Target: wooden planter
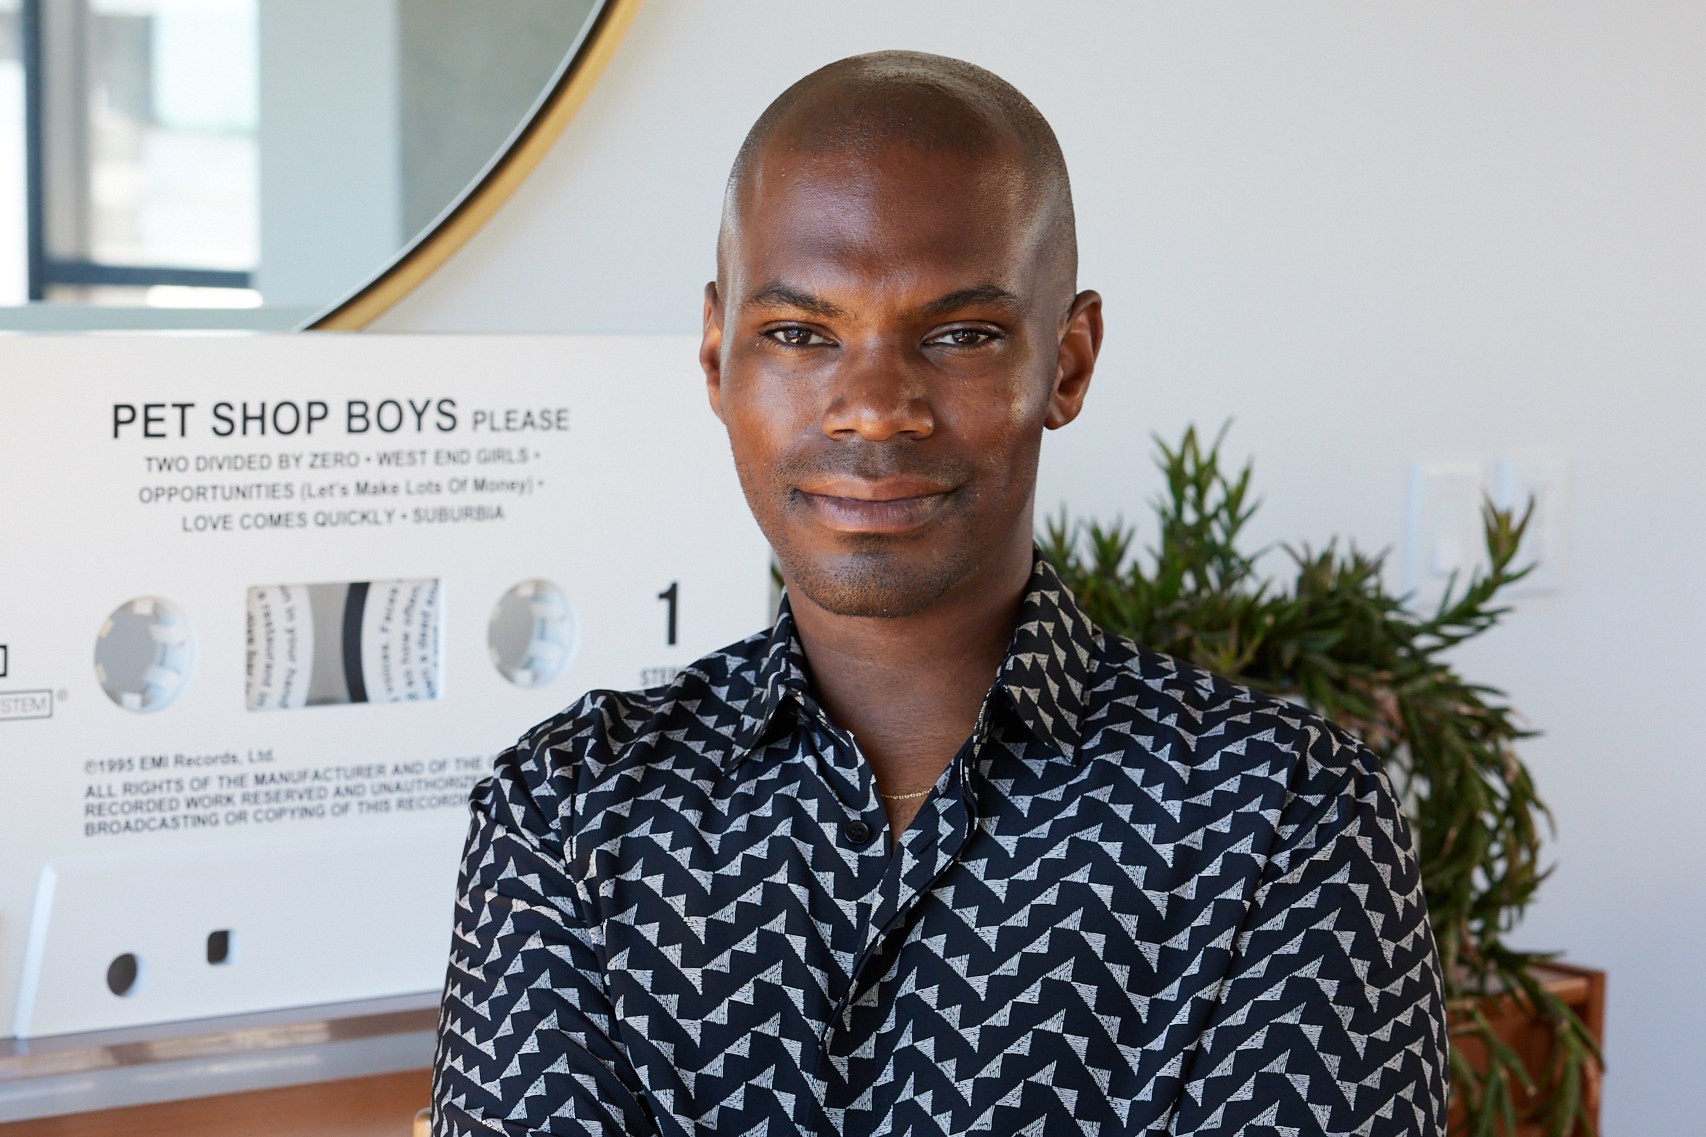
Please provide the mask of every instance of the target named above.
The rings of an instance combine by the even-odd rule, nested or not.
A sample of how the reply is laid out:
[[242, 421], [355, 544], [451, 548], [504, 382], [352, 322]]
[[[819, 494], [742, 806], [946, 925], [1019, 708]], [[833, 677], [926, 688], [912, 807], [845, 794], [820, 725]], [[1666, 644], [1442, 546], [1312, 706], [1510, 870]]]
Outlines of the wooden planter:
[[[1553, 1032], [1547, 1024], [1533, 1017], [1506, 997], [1490, 998], [1485, 1012], [1499, 1038], [1519, 1054], [1543, 1094], [1545, 1090], [1544, 1074], [1553, 1043]], [[1546, 989], [1559, 998], [1581, 1018], [1597, 1042], [1603, 1046], [1604, 1003], [1606, 978], [1604, 971], [1556, 962], [1534, 968]], [[1584, 1097], [1597, 1131], [1599, 1122], [1600, 1070], [1592, 1070], [1584, 1087]], [[1476, 1038], [1463, 1038], [1463, 1052], [1473, 1065], [1485, 1062], [1485, 1049]], [[1450, 1112], [1449, 1133], [1463, 1132], [1463, 1110], [1454, 1099]], [[1514, 1093], [1519, 1117], [1533, 1105], [1533, 1099], [1518, 1086]], [[1543, 1137], [1543, 1128], [1538, 1125], [1521, 1125], [1517, 1137]], [[1579, 1127], [1571, 1137], [1587, 1137], [1587, 1129]]]

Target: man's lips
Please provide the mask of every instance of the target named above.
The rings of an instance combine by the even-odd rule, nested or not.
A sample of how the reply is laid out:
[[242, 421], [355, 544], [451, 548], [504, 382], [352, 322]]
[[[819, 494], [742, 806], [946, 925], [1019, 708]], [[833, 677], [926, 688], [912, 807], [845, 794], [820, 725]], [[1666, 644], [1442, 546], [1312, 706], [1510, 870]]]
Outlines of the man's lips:
[[802, 492], [817, 496], [868, 502], [884, 502], [924, 497], [948, 492], [953, 488], [928, 478], [904, 475], [873, 479], [846, 477], [808, 479], [799, 486]]
[[955, 488], [931, 480], [911, 477], [897, 477], [874, 480], [845, 478], [813, 480], [798, 488], [803, 500], [819, 522], [832, 529], [850, 533], [899, 533], [920, 527], [931, 519]]

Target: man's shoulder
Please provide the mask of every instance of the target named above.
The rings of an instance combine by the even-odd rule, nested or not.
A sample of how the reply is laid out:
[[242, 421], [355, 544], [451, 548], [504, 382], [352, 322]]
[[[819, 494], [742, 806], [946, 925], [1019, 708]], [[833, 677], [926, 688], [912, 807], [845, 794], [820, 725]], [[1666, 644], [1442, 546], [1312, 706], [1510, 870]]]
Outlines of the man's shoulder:
[[764, 630], [707, 654], [656, 685], [631, 689], [601, 688], [589, 690], [568, 707], [535, 725], [521, 740], [534, 745], [559, 746], [578, 740], [599, 739], [618, 745], [646, 736], [648, 727], [684, 715], [708, 726], [737, 724], [756, 691], [756, 681], [770, 633]]
[[704, 655], [659, 685], [632, 689], [601, 688], [590, 690], [564, 709], [534, 725], [497, 758], [493, 774], [498, 782], [566, 804], [569, 798], [637, 763], [654, 763], [658, 757], [714, 762], [734, 746], [746, 713], [757, 693], [757, 678], [771, 634], [765, 630]]
[[1092, 750], [1129, 749], [1134, 741], [1143, 753], [1155, 756], [1183, 782], [1199, 785], [1213, 777], [1268, 776], [1284, 783], [1292, 793], [1315, 792], [1366, 776], [1383, 777], [1379, 758], [1347, 728], [1322, 716], [1303, 702], [1235, 680], [1099, 628], [1100, 661], [1093, 676], [1084, 736]]

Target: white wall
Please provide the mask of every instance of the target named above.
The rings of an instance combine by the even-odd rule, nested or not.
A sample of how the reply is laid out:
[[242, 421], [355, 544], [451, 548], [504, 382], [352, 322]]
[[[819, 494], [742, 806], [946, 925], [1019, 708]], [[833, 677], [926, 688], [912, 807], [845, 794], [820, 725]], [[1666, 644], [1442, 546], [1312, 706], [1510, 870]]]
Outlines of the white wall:
[[1258, 540], [1321, 541], [1340, 532], [1373, 549], [1401, 543], [1409, 463], [1453, 456], [1482, 462], [1536, 448], [1566, 455], [1572, 470], [1564, 591], [1522, 602], [1506, 626], [1460, 657], [1472, 677], [1502, 686], [1544, 735], [1525, 751], [1559, 819], [1558, 869], [1517, 939], [1610, 969], [1606, 1132], [1651, 1135], [1699, 1132], [1693, 1085], [1706, 1054], [1706, 971], [1693, 958], [1706, 929], [1697, 815], [1706, 790], [1696, 710], [1706, 704], [1706, 610], [1694, 579], [1706, 557], [1706, 459], [1696, 437], [1706, 421], [1706, 128], [1706, 7], [1683, 0], [1248, 4], [955, 2], [801, 6], [796, 0], [648, 0], [604, 80], [537, 175], [446, 269], [380, 322], [380, 331], [681, 331], [696, 329], [726, 167], [748, 123], [793, 78], [841, 54], [896, 45], [962, 55], [1002, 73], [1033, 98], [1059, 131], [1077, 185], [1084, 283], [1104, 292], [1110, 332], [1087, 416], [1049, 447], [1039, 506], [1144, 518], [1155, 489], [1147, 436], [1238, 416], [1229, 445], [1258, 459]]

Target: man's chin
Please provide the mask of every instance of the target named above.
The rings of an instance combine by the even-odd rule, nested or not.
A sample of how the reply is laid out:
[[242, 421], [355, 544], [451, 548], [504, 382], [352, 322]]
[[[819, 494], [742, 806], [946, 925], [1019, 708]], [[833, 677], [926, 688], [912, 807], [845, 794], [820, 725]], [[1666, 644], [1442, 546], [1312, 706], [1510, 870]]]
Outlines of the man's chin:
[[890, 549], [867, 549], [825, 557], [782, 557], [784, 573], [791, 591], [802, 595], [815, 606], [839, 617], [902, 618], [919, 614], [940, 600], [964, 574], [954, 560], [928, 559]]

